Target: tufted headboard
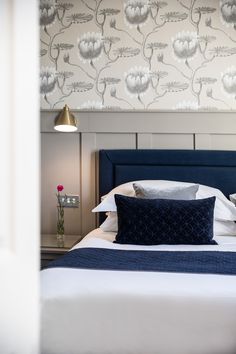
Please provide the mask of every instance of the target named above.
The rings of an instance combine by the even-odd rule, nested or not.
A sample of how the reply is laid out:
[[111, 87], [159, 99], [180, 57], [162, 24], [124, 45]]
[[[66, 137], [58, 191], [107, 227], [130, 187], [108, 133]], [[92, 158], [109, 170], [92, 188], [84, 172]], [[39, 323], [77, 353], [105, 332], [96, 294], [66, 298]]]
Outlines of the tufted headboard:
[[99, 156], [99, 196], [107, 194], [111, 189], [120, 184], [135, 180], [156, 179], [160, 179], [180, 181], [200, 183], [220, 189], [227, 197], [232, 193], [236, 193], [236, 151], [189, 150], [101, 150]]

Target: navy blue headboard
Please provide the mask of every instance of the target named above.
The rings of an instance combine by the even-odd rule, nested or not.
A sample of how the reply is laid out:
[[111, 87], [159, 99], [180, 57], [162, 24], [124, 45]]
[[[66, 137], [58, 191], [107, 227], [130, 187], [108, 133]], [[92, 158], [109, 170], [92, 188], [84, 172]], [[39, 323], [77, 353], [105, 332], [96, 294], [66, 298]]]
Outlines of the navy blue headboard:
[[99, 195], [101, 196], [106, 194], [117, 185], [134, 180], [157, 179], [173, 180], [180, 181], [200, 183], [220, 189], [227, 197], [232, 193], [236, 193], [236, 151], [221, 151], [199, 150], [100, 150], [99, 177]]

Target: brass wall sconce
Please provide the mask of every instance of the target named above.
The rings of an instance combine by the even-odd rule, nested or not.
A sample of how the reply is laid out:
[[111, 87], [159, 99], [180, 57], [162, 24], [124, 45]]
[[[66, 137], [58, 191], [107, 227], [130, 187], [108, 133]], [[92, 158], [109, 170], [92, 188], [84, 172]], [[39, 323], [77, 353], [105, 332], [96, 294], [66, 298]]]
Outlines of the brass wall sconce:
[[73, 132], [77, 130], [77, 124], [76, 120], [74, 116], [70, 111], [68, 106], [66, 105], [65, 105], [62, 111], [56, 119], [55, 122], [54, 129], [61, 132]]

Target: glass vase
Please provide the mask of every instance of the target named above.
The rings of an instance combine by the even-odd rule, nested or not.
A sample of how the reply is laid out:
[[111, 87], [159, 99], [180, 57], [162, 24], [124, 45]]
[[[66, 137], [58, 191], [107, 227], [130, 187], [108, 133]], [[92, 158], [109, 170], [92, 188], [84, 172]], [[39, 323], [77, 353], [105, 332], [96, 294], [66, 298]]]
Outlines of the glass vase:
[[57, 216], [57, 246], [60, 247], [64, 247], [64, 213], [64, 209], [60, 204], [57, 208], [58, 211]]
[[63, 234], [61, 234], [57, 233], [57, 247], [63, 248], [64, 246], [65, 239], [65, 235]]

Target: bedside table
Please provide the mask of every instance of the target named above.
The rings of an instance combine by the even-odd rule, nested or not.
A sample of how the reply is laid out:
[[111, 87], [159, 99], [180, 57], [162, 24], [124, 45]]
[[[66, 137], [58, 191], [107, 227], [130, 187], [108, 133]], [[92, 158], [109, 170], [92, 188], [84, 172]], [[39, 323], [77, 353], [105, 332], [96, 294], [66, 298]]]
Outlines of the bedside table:
[[64, 247], [58, 247], [57, 244], [56, 234], [44, 234], [42, 235], [41, 236], [41, 269], [45, 268], [49, 262], [56, 259], [67, 252], [77, 243], [82, 239], [82, 236], [76, 235], [65, 235], [65, 238]]

